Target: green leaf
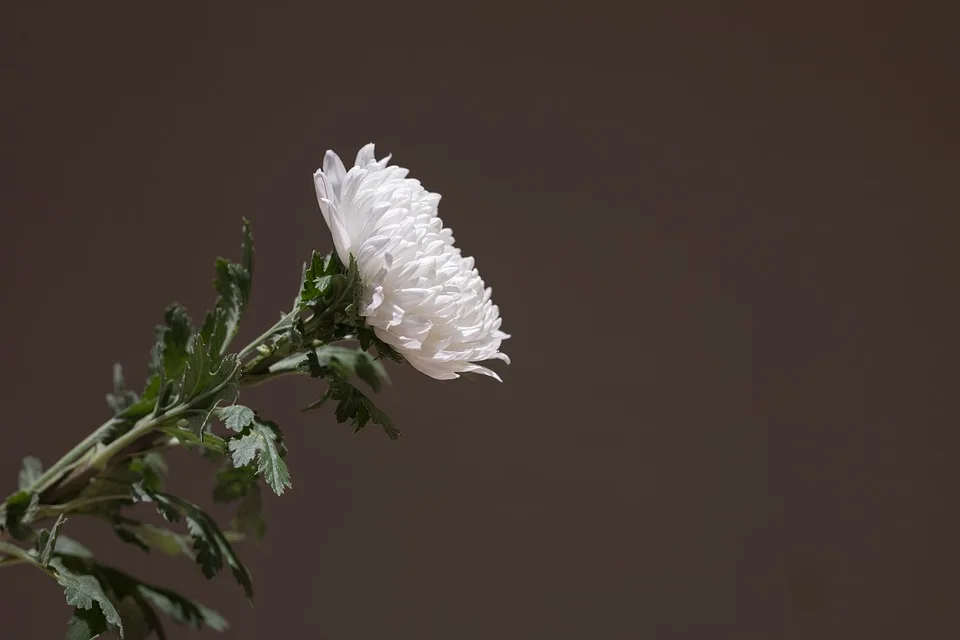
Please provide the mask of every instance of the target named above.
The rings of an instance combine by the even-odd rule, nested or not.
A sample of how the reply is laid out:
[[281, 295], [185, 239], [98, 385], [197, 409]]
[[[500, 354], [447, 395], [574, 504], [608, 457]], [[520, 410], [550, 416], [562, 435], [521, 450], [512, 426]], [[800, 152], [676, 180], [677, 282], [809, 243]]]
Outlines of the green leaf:
[[137, 476], [144, 485], [155, 491], [163, 490], [163, 477], [167, 472], [167, 467], [163, 456], [158, 452], [148, 452], [142, 456], [134, 459], [129, 462], [127, 466], [128, 470]]
[[157, 452], [148, 452], [138, 457], [120, 462], [103, 475], [95, 478], [80, 492], [79, 497], [85, 498], [104, 497], [116, 497], [117, 501], [105, 502], [81, 508], [82, 512], [95, 512], [114, 511], [125, 503], [119, 497], [131, 493], [131, 486], [137, 484], [156, 492], [163, 488], [163, 476], [166, 472], [166, 465], [161, 454]]
[[[191, 342], [188, 352], [188, 360], [182, 378], [180, 401], [183, 402], [196, 399], [202, 396], [205, 400], [203, 408], [211, 410], [219, 403], [232, 404], [239, 392], [239, 383], [240, 367], [236, 354], [230, 354], [223, 356], [211, 355], [201, 335], [197, 334]], [[194, 403], [196, 409], [200, 408]]]
[[137, 420], [154, 412], [160, 416], [169, 405], [175, 386], [181, 379], [187, 359], [187, 350], [190, 338], [194, 331], [192, 320], [183, 305], [175, 303], [166, 308], [164, 315], [165, 324], [157, 326], [155, 330], [156, 341], [151, 351], [149, 367], [150, 374], [140, 398], [125, 408], [119, 415], [130, 420]]
[[64, 535], [60, 535], [56, 541], [55, 550], [55, 554], [62, 554], [84, 558], [92, 558], [92, 553], [85, 547], [76, 541]]
[[32, 456], [28, 456], [23, 459], [21, 470], [19, 474], [19, 478], [18, 489], [22, 491], [30, 488], [42, 476], [42, 463], [40, 459]]
[[200, 630], [204, 625], [221, 632], [229, 628], [227, 621], [218, 613], [195, 601], [186, 598], [168, 590], [141, 584], [139, 588], [140, 593], [158, 609], [179, 623], [188, 625]]
[[206, 436], [208, 432], [207, 428], [214, 413], [213, 409], [207, 410], [202, 409], [198, 410], [191, 410], [184, 412], [186, 417], [180, 419], [177, 424], [180, 427], [189, 430], [197, 439], [202, 441]]
[[278, 496], [282, 494], [285, 488], [292, 488], [289, 471], [281, 453], [285, 449], [278, 426], [274, 423], [258, 419], [243, 430], [240, 436], [227, 441], [232, 455], [233, 462], [236, 467], [242, 467], [257, 460], [257, 469]]
[[206, 386], [212, 377], [211, 360], [202, 336], [198, 334], [193, 336], [187, 351], [188, 356], [181, 383], [181, 401], [190, 400], [206, 390]]
[[183, 555], [193, 559], [193, 554], [186, 537], [169, 530], [148, 524], [133, 523], [115, 524], [115, 532], [126, 542], [131, 543], [147, 551], [155, 549], [169, 556], [176, 556]]
[[207, 316], [201, 331], [204, 341], [210, 345], [211, 354], [224, 355], [228, 346], [237, 332], [242, 315], [250, 296], [254, 263], [254, 251], [251, 225], [248, 220], [243, 219], [243, 264], [237, 264], [223, 258], [217, 258], [215, 265], [216, 275], [214, 282], [215, 289], [219, 295], [214, 308]]
[[176, 522], [183, 516], [186, 520], [188, 532], [193, 541], [196, 562], [201, 566], [202, 571], [207, 578], [211, 578], [221, 570], [225, 562], [231, 569], [235, 578], [243, 588], [249, 599], [253, 597], [252, 584], [248, 571], [236, 555], [226, 537], [212, 519], [196, 505], [172, 495], [148, 490], [136, 484], [133, 491], [139, 500], [154, 502], [162, 516], [169, 521]]
[[97, 579], [93, 575], [76, 574], [66, 568], [61, 560], [58, 558], [51, 561], [50, 566], [54, 568], [57, 581], [64, 588], [66, 603], [79, 609], [93, 609], [94, 603], [98, 605], [107, 623], [118, 628], [121, 639], [123, 635], [123, 628], [119, 614], [113, 604], [106, 595]]
[[99, 608], [85, 609], [75, 608], [68, 625], [68, 630], [66, 636], [66, 640], [92, 640], [107, 632], [107, 621], [105, 616]]
[[314, 280], [314, 285], [318, 294], [319, 295], [323, 295], [328, 291], [332, 281], [333, 276], [329, 275], [319, 277]]
[[50, 530], [50, 531], [43, 530], [38, 537], [38, 543], [37, 547], [39, 554], [39, 561], [41, 565], [45, 567], [49, 565], [55, 551], [61, 527], [67, 520], [63, 514], [61, 513]]
[[139, 483], [136, 483], [131, 486], [131, 495], [135, 500], [143, 502], [152, 502], [156, 504], [157, 510], [164, 519], [169, 522], [179, 522], [182, 516], [182, 509], [178, 503], [168, 499], [165, 494], [151, 490]]
[[159, 429], [168, 436], [176, 438], [187, 447], [201, 447], [211, 452], [219, 454], [224, 454], [227, 450], [226, 441], [219, 437], [209, 432], [205, 433], [202, 440], [193, 432], [186, 428], [171, 426], [166, 426]]
[[300, 364], [300, 369], [314, 377], [327, 377], [334, 375], [346, 379], [355, 375], [368, 384], [375, 391], [380, 391], [383, 382], [389, 382], [389, 377], [382, 364], [365, 351], [361, 349], [349, 348], [337, 345], [324, 345], [304, 354], [304, 359]]
[[[329, 264], [329, 260], [325, 261], [324, 256], [313, 250], [310, 262], [305, 265], [299, 298], [299, 304], [301, 308], [306, 307], [324, 293], [318, 289], [317, 280], [328, 275], [325, 264]], [[329, 280], [325, 285], [329, 288]]]
[[8, 498], [0, 507], [0, 531], [6, 530], [17, 540], [29, 540], [33, 538], [34, 532], [32, 528], [28, 526], [36, 516], [39, 506], [39, 498], [38, 494], [25, 491], [19, 491]]
[[225, 332], [226, 336], [223, 347], [234, 337], [238, 329], [240, 320], [249, 295], [251, 274], [242, 266], [219, 257], [216, 261], [216, 272], [215, 287], [221, 298], [217, 305], [224, 309]]
[[185, 307], [175, 302], [166, 308], [164, 316], [165, 324], [156, 328], [157, 342], [155, 348], [155, 354], [152, 370], [155, 374], [162, 370], [168, 380], [179, 380], [187, 361], [189, 342], [195, 331], [192, 321]]
[[215, 351], [219, 351], [219, 345], [223, 345], [227, 338], [226, 309], [220, 306], [216, 306], [206, 314], [204, 323], [199, 333], [205, 344], [212, 345]]
[[230, 405], [232, 406], [223, 407], [217, 410], [218, 416], [227, 428], [234, 431], [239, 432], [252, 423], [255, 418], [255, 414], [252, 409], [242, 405]]
[[313, 409], [323, 404], [329, 397], [337, 402], [336, 418], [339, 423], [350, 421], [354, 428], [355, 433], [364, 428], [368, 422], [380, 425], [391, 440], [397, 440], [401, 434], [400, 430], [395, 427], [389, 417], [382, 411], [364, 394], [341, 377], [335, 375], [328, 377], [329, 387], [326, 394], [319, 400], [308, 406], [305, 410]]
[[146, 632], [143, 637], [154, 631], [161, 640], [167, 637], [154, 608], [170, 616], [179, 624], [186, 624], [198, 629], [205, 625], [217, 631], [224, 631], [228, 626], [222, 616], [198, 603], [169, 590], [145, 583], [134, 577], [113, 568], [93, 563], [87, 563], [88, 571], [97, 577], [106, 590], [123, 604], [122, 613], [126, 620], [136, 621], [141, 627], [141, 632]]

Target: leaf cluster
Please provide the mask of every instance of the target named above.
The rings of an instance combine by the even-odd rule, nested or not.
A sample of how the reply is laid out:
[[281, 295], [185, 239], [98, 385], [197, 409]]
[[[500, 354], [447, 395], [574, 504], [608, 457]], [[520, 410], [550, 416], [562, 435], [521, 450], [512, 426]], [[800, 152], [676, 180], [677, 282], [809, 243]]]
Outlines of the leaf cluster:
[[69, 548], [70, 553], [58, 549], [50, 565], [58, 582], [63, 586], [67, 604], [75, 608], [68, 626], [67, 640], [91, 640], [112, 629], [122, 638], [129, 640], [143, 639], [153, 634], [161, 640], [166, 640], [168, 636], [158, 613], [166, 615], [176, 623], [199, 629], [206, 627], [223, 632], [230, 626], [220, 614], [191, 599], [170, 590], [144, 582], [124, 572], [97, 562], [84, 550], [77, 554], [77, 548]]
[[356, 259], [352, 256], [349, 265], [343, 265], [335, 251], [325, 256], [313, 251], [310, 262], [305, 265], [301, 289], [296, 304], [299, 309], [312, 311], [313, 315], [305, 324], [306, 332], [322, 344], [327, 344], [341, 340], [357, 339], [363, 352], [373, 348], [379, 358], [385, 358], [401, 363], [404, 359], [393, 347], [379, 339], [361, 316], [363, 288]]
[[[6, 545], [1, 550], [40, 567], [58, 580], [73, 611], [67, 638], [85, 640], [112, 630], [128, 638], [167, 637], [158, 614], [165, 614], [184, 625], [222, 630], [228, 626], [220, 615], [189, 599], [97, 562], [87, 550], [61, 534], [68, 513], [80, 513], [106, 521], [120, 540], [144, 550], [191, 558], [208, 579], [228, 568], [249, 599], [253, 596], [252, 578], [230, 543], [244, 536], [261, 538], [267, 529], [262, 512], [261, 479], [279, 496], [293, 487], [287, 460], [287, 446], [279, 426], [249, 407], [237, 403], [240, 387], [257, 377], [297, 371], [325, 381], [326, 393], [305, 411], [333, 401], [337, 422], [349, 422], [356, 433], [370, 423], [380, 425], [393, 441], [401, 432], [358, 386], [362, 384], [377, 392], [389, 381], [382, 359], [404, 360], [391, 346], [381, 341], [360, 315], [363, 288], [356, 260], [345, 266], [334, 253], [324, 256], [314, 252], [306, 265], [294, 308], [272, 329], [237, 354], [229, 351], [250, 297], [254, 264], [253, 240], [249, 222], [244, 219], [241, 261], [215, 260], [216, 303], [198, 327], [184, 306], [174, 303], [165, 310], [163, 324], [156, 327], [146, 383], [139, 393], [127, 387], [120, 364], [114, 366], [112, 390], [105, 396], [113, 417], [86, 456], [68, 467], [69, 474], [50, 482], [37, 458], [24, 458], [17, 491], [0, 504], [0, 530], [30, 549]], [[172, 443], [193, 449], [218, 464], [213, 491], [214, 502], [237, 503], [231, 531], [224, 532], [199, 505], [167, 492], [164, 480], [168, 471], [161, 450]], [[128, 516], [127, 509], [137, 503], [151, 503], [166, 522], [182, 525], [186, 531], [149, 524]], [[59, 516], [49, 529], [35, 529], [37, 521]], [[355, 340], [360, 348], [334, 343]]]
[[339, 423], [350, 421], [356, 433], [370, 422], [380, 425], [391, 440], [396, 440], [402, 434], [393, 424], [389, 417], [372, 402], [368, 396], [354, 386], [350, 380], [352, 376], [358, 377], [365, 382], [375, 391], [379, 390], [383, 382], [388, 379], [382, 364], [365, 351], [345, 348], [334, 345], [325, 345], [307, 353], [301, 368], [312, 377], [325, 379], [328, 384], [327, 392], [319, 399], [308, 406], [305, 410], [314, 410], [332, 399], [336, 404], [335, 417]]

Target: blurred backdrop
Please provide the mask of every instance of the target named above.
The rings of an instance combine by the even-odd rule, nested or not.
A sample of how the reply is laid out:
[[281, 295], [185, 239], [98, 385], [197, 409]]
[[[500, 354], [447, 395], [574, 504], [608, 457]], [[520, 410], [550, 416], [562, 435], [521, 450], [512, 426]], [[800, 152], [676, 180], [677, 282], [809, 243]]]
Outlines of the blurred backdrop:
[[[249, 392], [252, 402], [286, 429], [295, 491], [266, 501], [268, 538], [240, 547], [256, 581], [255, 607], [225, 575], [208, 584], [190, 562], [147, 556], [77, 517], [69, 533], [153, 582], [174, 584], [222, 612], [234, 625], [227, 638], [431, 639], [550, 638], [937, 638], [957, 635], [956, 481], [957, 167], [956, 24], [930, 5], [806, 3], [789, 10], [758, 2], [677, 7], [612, 3], [306, 3], [286, 8], [230, 3], [30, 3], [6, 4], [0, 24], [0, 287], [2, 354], [0, 477], [12, 491], [23, 454], [51, 462], [109, 415], [104, 399], [116, 360], [139, 387], [162, 308], [176, 299], [198, 316], [213, 302], [213, 258], [238, 255], [240, 216], [253, 221], [259, 258], [253, 300], [239, 338], [245, 342], [289, 306], [308, 252], [333, 247], [316, 205], [311, 176], [329, 147], [350, 158], [369, 140], [444, 197], [439, 211], [495, 292], [514, 365], [498, 368], [505, 380], [435, 382], [408, 368], [391, 368], [394, 384], [378, 398], [406, 434], [395, 445], [374, 427], [354, 436], [327, 412], [299, 413], [321, 390], [310, 379], [277, 383]], [[60, 638], [69, 613], [56, 584], [20, 566], [0, 575], [4, 638]], [[171, 458], [175, 487], [207, 505], [210, 467], [188, 454]]]

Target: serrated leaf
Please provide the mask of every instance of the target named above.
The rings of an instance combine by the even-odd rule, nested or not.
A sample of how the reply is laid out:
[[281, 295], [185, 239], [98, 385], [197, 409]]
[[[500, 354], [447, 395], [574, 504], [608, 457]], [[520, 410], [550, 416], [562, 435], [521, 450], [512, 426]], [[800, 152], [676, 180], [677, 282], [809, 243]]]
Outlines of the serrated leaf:
[[100, 608], [96, 607], [91, 609], [75, 609], [68, 624], [68, 630], [66, 636], [66, 640], [92, 640], [107, 632], [108, 627], [106, 618]]
[[299, 304], [302, 308], [308, 305], [318, 298], [321, 294], [317, 286], [317, 279], [326, 275], [324, 256], [316, 251], [313, 251], [310, 262], [305, 266], [299, 299]]
[[139, 483], [134, 483], [131, 487], [131, 494], [133, 499], [142, 502], [152, 502], [156, 505], [157, 510], [164, 519], [169, 522], [178, 522], [182, 516], [182, 509], [178, 503], [168, 499], [165, 494], [159, 492], [153, 491]]
[[53, 557], [54, 552], [57, 547], [57, 543], [61, 528], [66, 521], [65, 516], [61, 513], [51, 528], [49, 532], [44, 531], [43, 541], [42, 545], [38, 545], [40, 564], [45, 567], [49, 565]]
[[235, 578], [250, 599], [253, 595], [252, 584], [248, 571], [236, 555], [226, 537], [213, 520], [195, 504], [168, 494], [150, 491], [135, 485], [134, 490], [140, 500], [154, 502], [163, 517], [169, 521], [177, 521], [182, 517], [186, 519], [188, 532], [193, 541], [196, 561], [207, 578], [211, 578], [222, 569], [225, 563], [230, 567]]
[[64, 587], [64, 593], [67, 604], [80, 609], [92, 609], [95, 602], [99, 607], [107, 623], [118, 628], [120, 637], [123, 637], [122, 621], [114, 605], [105, 594], [99, 582], [94, 576], [74, 573], [66, 568], [60, 559], [53, 559], [49, 565], [54, 568], [56, 578], [59, 584]]
[[219, 257], [215, 263], [216, 272], [215, 287], [220, 296], [218, 304], [224, 311], [225, 338], [223, 344], [218, 346], [220, 353], [236, 334], [242, 314], [248, 298], [250, 286], [250, 273], [240, 265]]
[[217, 409], [218, 416], [227, 428], [234, 431], [239, 432], [249, 425], [252, 424], [255, 418], [255, 414], [253, 410], [243, 405], [233, 405]]
[[181, 383], [181, 401], [185, 401], [195, 397], [205, 390], [206, 384], [212, 376], [210, 357], [202, 335], [196, 334], [190, 342], [187, 352], [187, 359]]
[[[185, 624], [198, 629], [205, 625], [217, 631], [225, 631], [228, 627], [226, 621], [216, 612], [192, 600], [172, 591], [143, 582], [136, 578], [113, 568], [98, 564], [88, 562], [78, 565], [99, 580], [105, 591], [110, 593], [121, 602], [120, 612], [124, 620], [136, 621], [141, 626], [140, 631], [148, 635], [154, 631], [161, 640], [167, 637], [154, 608], [168, 615], [179, 624]], [[126, 629], [128, 640], [132, 640], [131, 629]]]
[[158, 372], [162, 368], [168, 380], [179, 380], [187, 360], [189, 342], [195, 331], [192, 321], [185, 307], [179, 304], [175, 303], [167, 307], [164, 314], [165, 325], [158, 326], [156, 330], [157, 338], [155, 361], [153, 367], [154, 372]]
[[215, 265], [216, 276], [214, 282], [214, 287], [219, 295], [214, 308], [207, 316], [201, 334], [213, 354], [221, 355], [225, 354], [228, 346], [237, 332], [242, 315], [250, 296], [254, 263], [254, 252], [251, 226], [248, 220], [243, 219], [243, 240], [242, 244], [243, 264], [234, 263], [224, 258], [217, 258]]
[[191, 342], [181, 385], [180, 401], [183, 402], [203, 396], [205, 408], [212, 409], [219, 403], [232, 404], [239, 390], [238, 378], [240, 369], [236, 354], [230, 354], [223, 356], [211, 355], [200, 334], [196, 334]]
[[[226, 311], [223, 307], [216, 306], [206, 314], [204, 323], [199, 333], [205, 344], [212, 345], [222, 345], [225, 341], [227, 336]], [[215, 347], [217, 351], [220, 347]]]
[[[122, 626], [122, 634], [129, 640], [142, 640], [155, 631], [161, 640], [166, 638], [162, 625], [149, 603], [139, 593], [136, 589], [138, 581], [123, 573], [87, 559], [64, 556], [57, 560], [65, 569], [75, 574], [86, 575], [96, 580], [103, 592], [116, 607]], [[96, 611], [97, 607], [91, 607], [90, 611]]]
[[305, 361], [301, 363], [299, 368], [314, 378], [318, 378], [323, 376], [325, 372], [324, 368], [321, 364], [315, 350], [310, 350], [305, 355]]
[[168, 590], [141, 584], [139, 588], [140, 593], [158, 609], [179, 623], [184, 624], [200, 629], [205, 625], [217, 631], [226, 631], [229, 627], [227, 621], [217, 612], [204, 606], [199, 603]]
[[23, 459], [21, 469], [18, 480], [18, 489], [22, 491], [30, 488], [42, 475], [42, 463], [40, 459], [32, 456], [28, 456]]
[[246, 466], [254, 460], [263, 446], [259, 433], [248, 433], [237, 439], [233, 439], [227, 442], [231, 452], [234, 465], [238, 467]]
[[191, 432], [197, 439], [202, 441], [207, 434], [207, 427], [215, 411], [211, 410], [192, 410], [186, 413], [186, 417], [182, 418], [177, 422], [177, 426], [185, 429]]
[[402, 433], [393, 424], [389, 417], [382, 411], [364, 394], [342, 378], [333, 375], [329, 380], [328, 396], [337, 402], [335, 414], [337, 421], [341, 423], [349, 421], [353, 424], [354, 431], [357, 432], [364, 428], [369, 421], [381, 426], [391, 440], [397, 440]]
[[277, 495], [282, 495], [285, 488], [292, 488], [289, 470], [284, 460], [278, 443], [282, 446], [279, 434], [279, 429], [274, 423], [258, 419], [246, 428], [240, 437], [229, 440], [228, 445], [232, 455], [233, 462], [236, 467], [242, 467], [251, 463], [256, 459], [258, 471]]

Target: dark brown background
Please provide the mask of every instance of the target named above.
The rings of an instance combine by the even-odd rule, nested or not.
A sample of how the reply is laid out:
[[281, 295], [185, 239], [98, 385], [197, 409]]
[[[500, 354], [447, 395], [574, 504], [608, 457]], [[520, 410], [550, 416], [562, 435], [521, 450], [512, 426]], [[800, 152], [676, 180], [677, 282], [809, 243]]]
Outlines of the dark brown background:
[[[11, 489], [24, 453], [52, 461], [106, 416], [111, 363], [121, 361], [135, 384], [141, 383], [153, 326], [169, 301], [180, 300], [199, 316], [210, 302], [214, 255], [237, 255], [241, 215], [254, 221], [259, 261], [253, 302], [240, 339], [249, 339], [290, 304], [304, 257], [332, 246], [315, 201], [310, 175], [329, 146], [350, 157], [368, 140], [445, 196], [440, 211], [493, 288], [511, 334], [503, 386], [484, 379], [439, 383], [402, 368], [381, 401], [406, 433], [397, 445], [373, 429], [354, 437], [327, 414], [298, 413], [321, 389], [304, 379], [255, 390], [250, 400], [286, 428], [296, 490], [267, 504], [270, 531], [264, 545], [242, 545], [259, 591], [253, 609], [226, 576], [207, 584], [189, 562], [145, 556], [78, 517], [67, 530], [112, 560], [206, 600], [234, 623], [229, 638], [942, 638], [956, 634], [955, 492], [957, 320], [957, 45], [955, 23], [942, 11], [871, 4], [671, 10], [592, 2], [571, 10], [552, 3], [348, 3], [326, 2], [282, 10], [240, 10], [231, 2], [101, 8], [6, 4], [1, 21], [2, 77], [2, 428], [0, 471]], [[0, 575], [4, 638], [60, 638], [68, 612], [57, 585], [24, 567]], [[209, 469], [186, 454], [173, 459], [174, 484], [189, 497], [206, 500]]]

